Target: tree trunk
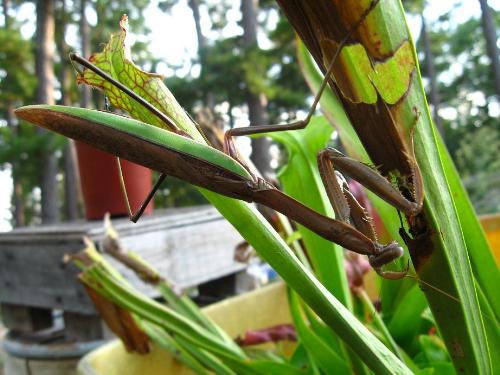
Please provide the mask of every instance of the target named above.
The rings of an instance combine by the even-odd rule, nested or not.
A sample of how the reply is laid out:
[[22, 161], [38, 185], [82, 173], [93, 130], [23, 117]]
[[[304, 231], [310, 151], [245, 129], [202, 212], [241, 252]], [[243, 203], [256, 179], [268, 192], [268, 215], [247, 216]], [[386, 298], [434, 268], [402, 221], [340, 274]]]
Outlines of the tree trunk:
[[199, 55], [200, 53], [200, 60], [202, 57], [203, 53], [201, 53], [205, 50], [207, 43], [207, 41], [201, 30], [201, 19], [199, 9], [199, 0], [189, 0], [188, 3], [193, 13], [193, 18], [194, 18], [197, 36]]
[[[36, 7], [37, 16], [36, 39], [36, 72], [38, 83], [36, 99], [38, 103], [45, 104], [54, 104], [53, 80], [54, 80], [53, 72], [54, 50], [53, 46], [54, 38], [54, 0], [38, 0]], [[43, 224], [53, 223], [58, 221], [57, 182], [56, 178], [57, 174], [57, 159], [55, 154], [48, 151], [43, 151], [41, 157], [42, 161], [41, 180], [41, 218]], [[50, 137], [51, 135], [41, 128], [37, 128], [38, 134]]]
[[[257, 18], [258, 0], [241, 0], [242, 24], [244, 32], [243, 37], [244, 49], [249, 50], [253, 48], [258, 48], [257, 37]], [[272, 171], [270, 164], [270, 158], [269, 149], [271, 142], [268, 138], [251, 139], [252, 149], [251, 159], [259, 171], [266, 177], [271, 177]], [[248, 89], [246, 95], [249, 114], [250, 125], [263, 125], [268, 123], [268, 118], [266, 108], [266, 98], [264, 94], [260, 93], [253, 93]]]
[[[73, 221], [79, 218], [78, 205], [78, 177], [74, 144], [72, 140], [68, 140], [63, 152], [64, 183], [65, 203], [64, 207], [66, 220]], [[61, 87], [61, 91], [62, 97], [61, 104], [67, 106], [71, 105], [70, 94], [70, 90], [71, 74], [66, 60], [69, 52], [68, 46], [66, 44], [65, 40], [67, 17], [65, 0], [61, 0], [60, 18], [57, 23], [61, 29], [57, 36], [57, 47], [59, 55], [62, 61], [59, 79]]]
[[[20, 227], [26, 225], [25, 218], [25, 207], [23, 193], [23, 187], [17, 172], [19, 167], [18, 162], [16, 157], [15, 159], [11, 161], [12, 169], [13, 193], [12, 199], [14, 215], [14, 227]], [[13, 101], [8, 101], [6, 104], [6, 119], [7, 125], [17, 137], [17, 132], [18, 130], [16, 122], [14, 112], [15, 107]], [[5, 0], [4, 3], [5, 6]]]
[[[207, 39], [203, 34], [201, 28], [201, 19], [199, 10], [200, 0], [189, 0], [188, 4], [192, 11], [195, 24], [196, 31], [198, 44], [198, 53], [200, 62], [201, 72], [206, 65], [206, 57]], [[215, 98], [213, 92], [204, 87], [203, 91], [203, 105], [208, 107], [212, 112], [215, 106]]]
[[10, 0], [2, 0], [2, 5], [4, 17], [4, 28], [6, 29], [10, 29], [11, 25], [11, 19], [9, 15], [8, 16], [8, 11], [10, 8]]
[[[89, 25], [86, 18], [85, 11], [87, 4], [87, 0], [80, 0], [80, 25], [81, 47], [81, 53], [84, 58], [90, 58], [90, 30]], [[81, 85], [81, 99], [80, 103], [82, 108], [90, 108], [91, 104], [91, 93], [90, 88], [86, 85]]]
[[481, 6], [482, 14], [481, 12], [483, 29], [484, 35], [486, 40], [487, 52], [491, 61], [491, 68], [494, 79], [496, 95], [500, 97], [500, 71], [499, 50], [497, 46], [497, 39], [496, 32], [491, 10], [486, 0], [479, 0]]
[[[18, 168], [19, 168], [17, 158], [11, 161], [12, 171], [11, 176], [12, 174], [13, 190], [12, 200], [14, 215], [14, 227], [25, 226], [25, 214], [24, 212], [25, 208], [23, 194], [23, 187], [17, 174]], [[8, 128], [10, 128], [13, 134], [17, 135], [18, 130], [14, 113], [15, 105], [10, 99], [5, 104], [6, 111], [5, 118]], [[8, 13], [10, 6], [10, 0], [2, 0], [2, 7], [4, 18], [4, 27], [7, 31], [11, 26], [11, 19]]]
[[425, 19], [423, 13], [421, 16], [422, 27], [421, 32], [421, 36], [424, 48], [424, 53], [425, 55], [424, 60], [429, 80], [430, 88], [429, 93], [430, 101], [433, 107], [433, 119], [436, 126], [442, 137], [445, 136], [441, 118], [439, 116], [438, 112], [440, 104], [440, 99], [439, 92], [437, 86], [437, 77], [435, 68], [434, 63], [434, 55], [433, 57], [431, 42], [427, 31]]

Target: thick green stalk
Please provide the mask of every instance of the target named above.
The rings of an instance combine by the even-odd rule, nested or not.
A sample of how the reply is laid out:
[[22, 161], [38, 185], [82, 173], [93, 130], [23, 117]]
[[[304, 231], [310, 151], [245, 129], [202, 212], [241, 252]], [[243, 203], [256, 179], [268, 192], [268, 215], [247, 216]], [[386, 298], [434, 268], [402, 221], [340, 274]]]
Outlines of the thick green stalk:
[[339, 301], [335, 299], [299, 261], [284, 242], [258, 212], [255, 208], [243, 202], [232, 200], [225, 198], [223, 203], [217, 202], [217, 208], [225, 217], [259, 253], [261, 257], [265, 260], [276, 270], [292, 289], [296, 291], [302, 298], [334, 332], [338, 334], [351, 349], [358, 354], [373, 371], [383, 373], [407, 373], [407, 369], [390, 351], [377, 340], [372, 342], [373, 337], [371, 333], [367, 336], [368, 331]]
[[[423, 212], [416, 220], [410, 222], [416, 232], [414, 241], [410, 243], [410, 253], [419, 278], [423, 281], [422, 287], [452, 357], [456, 370], [460, 372], [488, 374], [493, 372], [487, 338], [469, 261], [468, 248], [461, 226], [465, 217], [457, 212], [458, 202], [467, 196], [458, 196], [447, 183], [454, 172], [450, 171], [440, 149], [438, 136], [434, 131], [418, 69], [416, 56], [400, 2], [396, 0], [345, 2], [338, 0], [320, 0], [312, 2], [290, 2], [279, 0], [280, 5], [324, 73], [342, 40], [352, 29], [349, 44], [342, 52], [334, 70], [335, 81], [330, 82], [370, 158], [382, 173], [393, 177], [403, 190], [406, 178], [412, 174], [412, 150], [414, 145], [417, 162], [422, 172], [425, 198]], [[482, 241], [474, 250], [486, 254], [489, 250]], [[366, 16], [361, 25], [355, 25]], [[478, 232], [473, 228], [469, 234]]]

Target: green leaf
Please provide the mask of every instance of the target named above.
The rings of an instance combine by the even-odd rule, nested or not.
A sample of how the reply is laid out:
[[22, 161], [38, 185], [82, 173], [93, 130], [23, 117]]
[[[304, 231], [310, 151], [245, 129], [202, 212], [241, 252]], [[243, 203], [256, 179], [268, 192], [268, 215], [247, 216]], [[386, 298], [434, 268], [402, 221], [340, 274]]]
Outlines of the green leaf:
[[444, 345], [444, 344], [440, 338], [434, 335], [434, 336], [423, 335], [419, 337], [419, 342], [423, 350], [422, 351], [425, 356], [427, 361], [431, 363], [434, 362], [445, 362], [449, 361], [449, 356]]
[[320, 374], [314, 363], [311, 359], [303, 343], [298, 341], [296, 347], [290, 359], [290, 363], [299, 368], [304, 368], [302, 369], [308, 370], [308, 373], [316, 375]]
[[[203, 141], [202, 136], [187, 113], [181, 107], [165, 84], [161, 75], [145, 72], [135, 65], [131, 59], [130, 41], [127, 36], [128, 28], [128, 16], [123, 16], [120, 22], [121, 32], [112, 36], [109, 43], [105, 46], [104, 50], [91, 56], [90, 61], [112, 77], [131, 89], [173, 120], [176, 125], [196, 140]], [[112, 105], [127, 112], [133, 117], [149, 124], [162, 128], [166, 128], [166, 124], [136, 101], [107, 81], [86, 68], [83, 73], [77, 76], [78, 83], [84, 83], [99, 89], [109, 98]]]
[[209, 369], [213, 370], [217, 374], [229, 375], [233, 375], [238, 374], [227, 366], [217, 357], [205, 350], [191, 344], [186, 340], [181, 337], [176, 337], [176, 340], [181, 344], [183, 348], [189, 352], [205, 366]]
[[438, 138], [437, 144], [442, 162], [447, 181], [456, 198], [454, 202], [467, 247], [468, 253], [475, 279], [485, 298], [485, 303], [488, 303], [495, 315], [495, 321], [498, 326], [500, 315], [500, 294], [496, 288], [500, 280], [500, 270], [497, 266], [486, 237], [479, 221], [474, 211], [473, 207], [461, 182], [457, 172], [441, 138]]
[[150, 338], [157, 344], [168, 351], [172, 356], [199, 375], [209, 374], [208, 372], [200, 362], [183, 347], [173, 339], [171, 335], [152, 324], [146, 321], [141, 321], [140, 325], [147, 335]]
[[448, 362], [443, 362], [445, 363], [433, 363], [429, 364], [429, 367], [427, 367], [415, 373], [417, 375], [455, 375], [457, 374], [452, 364]]
[[[416, 158], [423, 177], [425, 196], [423, 215], [427, 228], [426, 232], [421, 234], [421, 243], [414, 248], [412, 256], [417, 265], [418, 277], [424, 281], [422, 287], [453, 359], [455, 367], [469, 373], [492, 373], [491, 355], [498, 352], [497, 348], [490, 348], [493, 340], [488, 341], [477, 297], [467, 249], [472, 250], [462, 235], [466, 229], [472, 238], [483, 236], [478, 227], [462, 229], [461, 225], [472, 212], [457, 212], [463, 205], [458, 202], [469, 200], [462, 192], [454, 190], [448, 181], [459, 178], [447, 166], [447, 162], [440, 151], [440, 142], [434, 131], [418, 70], [416, 70], [405, 94], [396, 105], [390, 107], [390, 102], [382, 102], [385, 93], [377, 103], [377, 108], [390, 112], [390, 116], [380, 116], [373, 106], [351, 102], [350, 89], [355, 90], [362, 83], [363, 72], [349, 72], [344, 76], [336, 73], [338, 92], [364, 144], [368, 147], [371, 158], [379, 163], [383, 159], [383, 167], [390, 171], [405, 163], [404, 158], [398, 161], [396, 156], [405, 151], [397, 146], [399, 135], [405, 139], [404, 143], [410, 152], [414, 140]], [[400, 2], [396, 0], [386, 0], [377, 4], [366, 19], [358, 39], [372, 60], [379, 62], [393, 59], [401, 45], [411, 40]], [[392, 63], [384, 74], [384, 83], [378, 83], [377, 88], [390, 87], [390, 80], [399, 80], [401, 71]], [[324, 65], [325, 56], [333, 56], [332, 50], [325, 44], [319, 49], [312, 48], [316, 60]], [[488, 264], [484, 267], [490, 269], [495, 266], [490, 260], [489, 250], [481, 239], [479, 246], [474, 248]], [[348, 53], [341, 53], [345, 70], [357, 69], [356, 60], [349, 61]], [[359, 19], [359, 8], [347, 5], [342, 13]], [[320, 19], [314, 30], [330, 29], [330, 25]], [[294, 18], [295, 28], [307, 23], [307, 18]], [[320, 1], [333, 13], [338, 12], [335, 4]], [[412, 48], [411, 54], [414, 66], [418, 67], [416, 56]], [[363, 154], [356, 146], [350, 145], [348, 149], [355, 149], [354, 153]], [[311, 46], [316, 34], [312, 33], [307, 40]], [[310, 13], [326, 9], [311, 7]], [[415, 125], [415, 110], [421, 113]], [[487, 295], [488, 303], [494, 303], [493, 296]], [[369, 126], [376, 126], [377, 132], [371, 131]], [[397, 223], [393, 228], [387, 227], [390, 231], [400, 227]], [[325, 31], [319, 35], [328, 35]], [[381, 138], [383, 131], [387, 135]], [[398, 136], [389, 136], [397, 132]]]
[[322, 371], [328, 374], [334, 373], [343, 374], [350, 374], [351, 370], [344, 359], [338, 355], [319, 337], [305, 324], [305, 320], [302, 315], [300, 309], [300, 301], [294, 292], [290, 291], [289, 294], [289, 301], [291, 314], [301, 342], [307, 351], [310, 357], [318, 366]]

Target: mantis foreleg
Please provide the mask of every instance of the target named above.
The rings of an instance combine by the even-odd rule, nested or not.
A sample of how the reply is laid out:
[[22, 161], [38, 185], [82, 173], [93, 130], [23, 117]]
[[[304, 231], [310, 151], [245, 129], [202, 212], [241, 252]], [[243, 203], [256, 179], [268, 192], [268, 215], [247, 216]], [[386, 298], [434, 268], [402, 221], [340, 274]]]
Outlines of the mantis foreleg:
[[[422, 209], [423, 196], [420, 192], [420, 189], [416, 189], [417, 196], [415, 196], [415, 201], [410, 201], [383, 176], [375, 169], [367, 165], [346, 156], [333, 148], [326, 148], [318, 154], [318, 164], [320, 168], [320, 172], [324, 178], [325, 185], [332, 185], [331, 180], [327, 181], [326, 174], [331, 175], [330, 169], [337, 170], [341, 173], [357, 181], [387, 202], [399, 210], [410, 216], [414, 216]], [[334, 198], [329, 195], [330, 201]]]
[[[373, 169], [353, 159], [347, 157], [333, 148], [326, 148], [318, 154], [318, 166], [327, 194], [338, 219], [350, 224], [373, 241], [377, 241], [376, 235], [371, 219], [368, 214], [351, 193], [343, 177], [344, 173], [359, 182], [390, 203], [403, 211], [403, 207], [413, 210], [417, 204], [406, 200], [399, 191], [394, 188], [386, 179]], [[390, 279], [399, 279], [407, 275], [407, 270], [400, 272], [382, 271], [380, 267], [402, 256], [401, 248], [394, 247], [378, 254], [368, 255], [370, 264], [380, 276]]]

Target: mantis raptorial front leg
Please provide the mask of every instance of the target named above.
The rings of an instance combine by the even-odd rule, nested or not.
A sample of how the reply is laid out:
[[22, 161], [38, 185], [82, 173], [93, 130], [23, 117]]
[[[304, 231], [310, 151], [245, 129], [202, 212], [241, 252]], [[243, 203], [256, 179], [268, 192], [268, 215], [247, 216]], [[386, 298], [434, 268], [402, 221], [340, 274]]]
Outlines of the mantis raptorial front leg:
[[[344, 173], [357, 181], [391, 204], [402, 210], [404, 208], [413, 211], [418, 204], [406, 200], [399, 191], [394, 188], [386, 179], [377, 172], [369, 167], [344, 155], [340, 152], [332, 148], [327, 148], [318, 153], [318, 167], [328, 196], [336, 215], [337, 219], [348, 223], [373, 241], [377, 241], [376, 235], [372, 221], [367, 212], [359, 203], [351, 193], [343, 175]], [[394, 241], [381, 252], [368, 255], [369, 263], [380, 276], [389, 279], [400, 279], [407, 274], [408, 268], [403, 272], [382, 271], [380, 267], [402, 256], [404, 250]]]
[[[346, 156], [339, 151], [332, 148], [325, 148], [318, 156], [318, 161], [322, 175], [334, 173], [328, 172], [324, 169], [338, 170], [341, 173], [357, 181], [387, 202], [410, 217], [416, 216], [421, 211], [423, 202], [423, 197], [421, 184], [420, 173], [417, 166], [415, 164], [415, 171], [412, 180], [416, 186], [414, 189], [415, 192], [414, 201], [410, 201], [383, 176], [379, 172], [367, 165]], [[326, 182], [327, 187], [333, 183]], [[329, 194], [330, 200], [332, 199]]]

